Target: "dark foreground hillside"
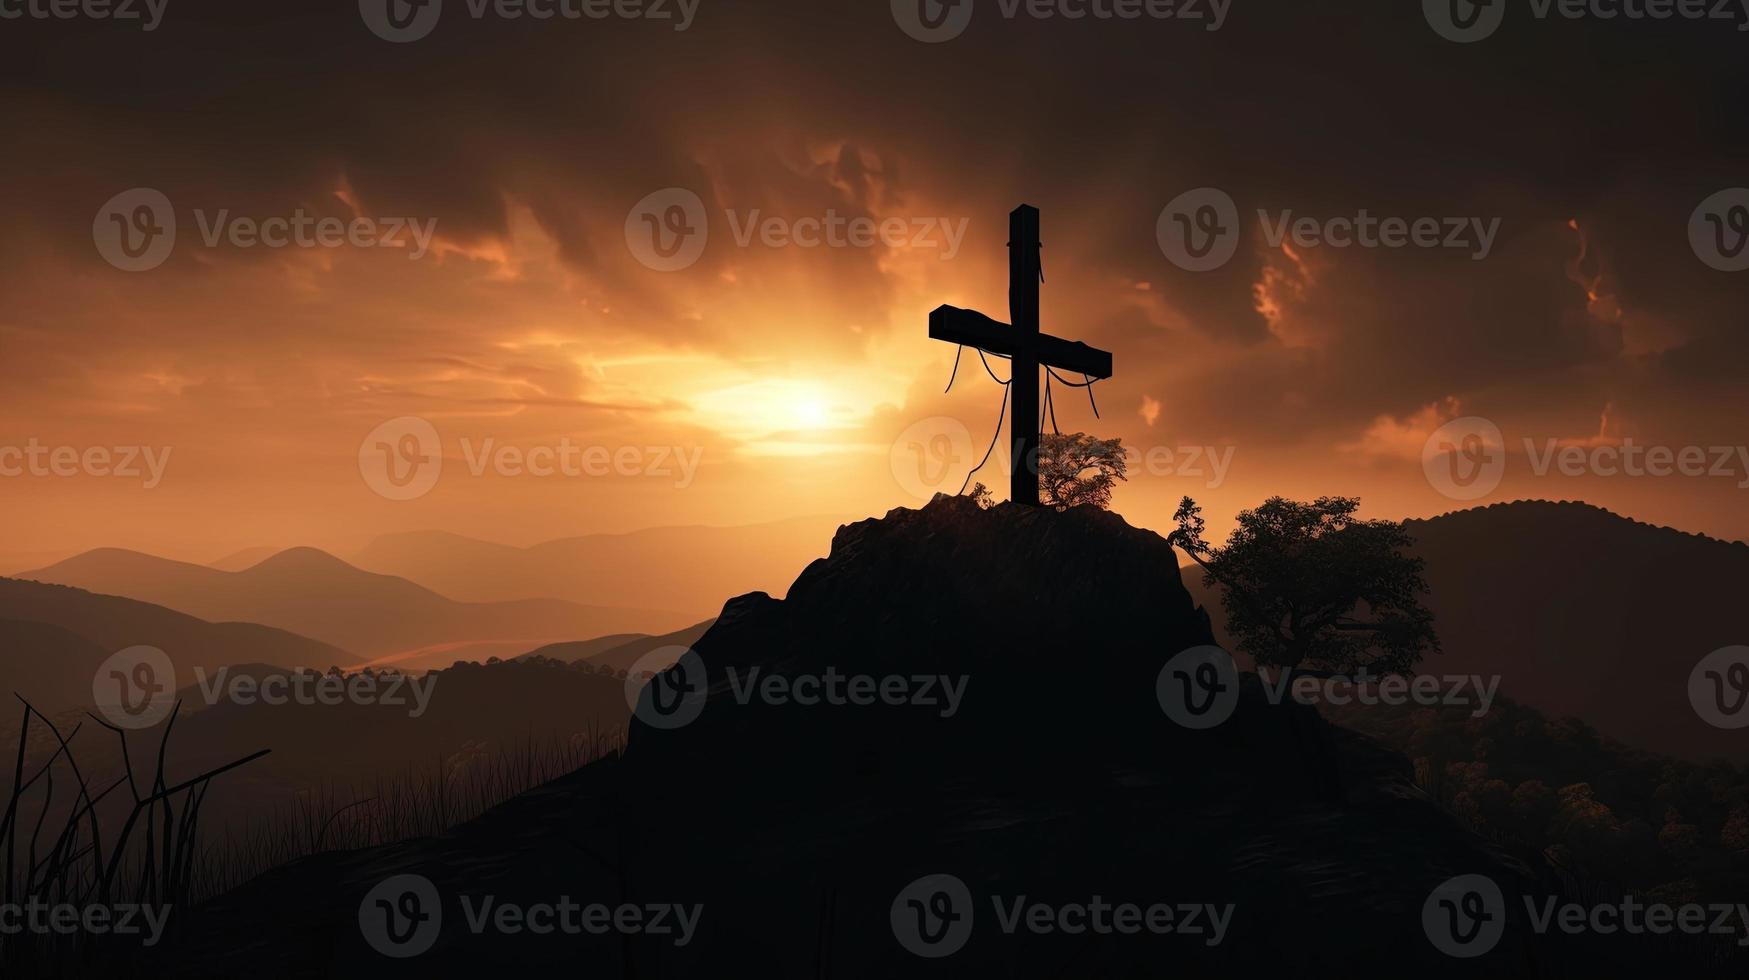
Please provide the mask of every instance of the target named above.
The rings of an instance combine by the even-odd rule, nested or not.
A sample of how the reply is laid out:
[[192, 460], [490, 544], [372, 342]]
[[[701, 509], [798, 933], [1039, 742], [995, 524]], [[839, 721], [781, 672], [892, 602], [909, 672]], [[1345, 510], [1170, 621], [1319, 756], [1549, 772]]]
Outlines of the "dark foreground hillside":
[[[1529, 929], [1520, 896], [1556, 887], [1548, 868], [1487, 846], [1414, 788], [1408, 762], [1296, 705], [1273, 706], [1248, 682], [1230, 719], [1205, 731], [1183, 727], [1166, 715], [1155, 685], [1168, 657], [1211, 640], [1207, 618], [1191, 604], [1166, 541], [1099, 510], [978, 509], [966, 499], [944, 499], [845, 527], [779, 602], [759, 593], [734, 599], [695, 648], [709, 697], [686, 698], [687, 661], [646, 689], [626, 752], [526, 794], [441, 837], [308, 859], [275, 871], [181, 918], [171, 939], [132, 966], [173, 976], [443, 976], [1079, 977], [1206, 976], [1290, 970], [1296, 976], [1441, 975], [1558, 976], [1655, 955], [1633, 941], [1609, 946]], [[1484, 957], [1455, 959], [1431, 944], [1422, 916], [1435, 887], [1459, 874], [1489, 877], [1506, 897], [1501, 939]], [[775, 704], [772, 685], [831, 674], [860, 676], [899, 703]], [[1072, 909], [1171, 906], [1171, 931], [1092, 932]], [[570, 934], [553, 927], [555, 911], [601, 903], [621, 929]], [[650, 908], [673, 902], [696, 913], [688, 933], [653, 934]], [[1012, 919], [1017, 902], [1049, 908]]]

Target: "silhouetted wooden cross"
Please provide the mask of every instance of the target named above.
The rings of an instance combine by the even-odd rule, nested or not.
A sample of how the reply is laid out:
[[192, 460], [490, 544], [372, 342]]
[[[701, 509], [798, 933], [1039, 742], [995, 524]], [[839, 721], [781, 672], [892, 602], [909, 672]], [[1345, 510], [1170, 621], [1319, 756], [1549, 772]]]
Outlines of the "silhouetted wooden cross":
[[929, 337], [1011, 357], [1011, 500], [1035, 506], [1040, 502], [1036, 455], [1041, 425], [1038, 373], [1041, 365], [1083, 374], [1094, 380], [1112, 376], [1112, 355], [1106, 351], [1039, 332], [1039, 288], [1041, 274], [1038, 208], [1023, 204], [1010, 213], [1010, 273], [1009, 298], [1012, 327], [974, 311], [943, 305], [929, 313]]

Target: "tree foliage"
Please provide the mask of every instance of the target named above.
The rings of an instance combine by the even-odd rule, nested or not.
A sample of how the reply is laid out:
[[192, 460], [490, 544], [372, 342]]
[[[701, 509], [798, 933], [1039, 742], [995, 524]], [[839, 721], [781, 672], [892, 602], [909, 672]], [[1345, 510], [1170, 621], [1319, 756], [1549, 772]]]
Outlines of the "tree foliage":
[[1479, 717], [1468, 704], [1430, 709], [1413, 705], [1321, 705], [1319, 710], [1335, 724], [1369, 735], [1413, 760], [1419, 786], [1476, 832], [1531, 853], [1541, 853], [1587, 881], [1602, 882], [1650, 900], [1673, 902], [1736, 902], [1749, 888], [1749, 772], [1727, 761], [1690, 762], [1633, 749], [1609, 739], [1573, 718], [1553, 719], [1501, 696]]
[[1127, 460], [1120, 439], [1101, 440], [1083, 433], [1052, 433], [1041, 436], [1037, 459], [1041, 503], [1062, 510], [1083, 504], [1109, 509], [1116, 482], [1127, 479]]
[[1199, 505], [1186, 496], [1174, 516], [1178, 527], [1168, 539], [1203, 567], [1208, 583], [1222, 586], [1229, 633], [1257, 665], [1287, 669], [1316, 668], [1348, 673], [1364, 667], [1375, 674], [1410, 671], [1424, 654], [1440, 650], [1432, 614], [1419, 599], [1426, 591], [1422, 561], [1405, 553], [1413, 542], [1400, 523], [1357, 519], [1358, 498], [1322, 497], [1309, 504], [1274, 496], [1257, 508], [1239, 513], [1238, 526], [1222, 549], [1203, 541], [1205, 526]]

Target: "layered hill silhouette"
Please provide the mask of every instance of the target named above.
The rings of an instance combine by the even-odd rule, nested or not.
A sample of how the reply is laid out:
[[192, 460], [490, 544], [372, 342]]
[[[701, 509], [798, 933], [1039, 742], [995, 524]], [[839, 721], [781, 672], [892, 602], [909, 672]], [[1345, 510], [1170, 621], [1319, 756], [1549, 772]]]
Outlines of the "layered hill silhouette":
[[765, 524], [734, 527], [661, 527], [621, 534], [604, 534], [565, 538], [520, 548], [432, 530], [379, 536], [352, 559], [360, 568], [400, 576], [457, 599], [484, 602], [547, 596], [599, 605], [637, 607], [650, 605], [650, 596], [661, 596], [661, 607], [690, 613], [689, 623], [714, 615], [726, 597], [757, 590], [777, 594], [793, 579], [796, 569], [822, 554], [823, 545], [839, 522], [833, 517], [806, 517]]
[[[0, 618], [0, 698], [12, 693], [48, 711], [91, 703], [93, 699], [93, 679], [98, 668], [109, 655], [115, 652], [65, 628], [47, 623]], [[10, 711], [17, 703], [7, 696], [4, 702]]]
[[551, 598], [478, 603], [458, 602], [400, 577], [366, 572], [322, 551], [297, 547], [235, 572], [118, 549], [98, 549], [20, 576], [150, 602], [206, 619], [258, 623], [295, 632], [348, 650], [368, 660], [391, 661], [407, 667], [445, 666], [470, 654], [467, 644], [489, 642], [517, 652], [539, 643], [624, 631], [657, 632], [691, 623], [689, 616], [658, 611], [577, 604]]
[[[1555, 974], [1572, 962], [1568, 937], [1536, 935], [1516, 898], [1552, 887], [1546, 867], [1504, 855], [1462, 829], [1414, 788], [1404, 759], [1323, 722], [1311, 707], [1266, 702], [1256, 682], [1244, 682], [1231, 718], [1205, 731], [1179, 726], [1162, 708], [1161, 669], [1175, 653], [1212, 641], [1209, 623], [1181, 584], [1174, 552], [1161, 537], [1094, 508], [1055, 511], [940, 497], [927, 506], [845, 526], [780, 600], [758, 592], [731, 600], [695, 647], [697, 655], [645, 689], [627, 751], [522, 796], [439, 837], [300, 860], [192, 912], [146, 962], [175, 976], [235, 976], [269, 963], [284, 976], [411, 976], [512, 971], [622, 976], [1107, 976], [1253, 974], [1264, 969], [1318, 977], [1510, 969], [1511, 976]], [[1009, 932], [992, 906], [1021, 897], [1044, 903], [1192, 903], [1231, 909], [1224, 935]], [[499, 905], [699, 903], [698, 931], [682, 946], [671, 936], [514, 931], [469, 922], [486, 895]], [[1449, 960], [1425, 939], [1421, 912], [1434, 886], [1460, 873], [1490, 876], [1507, 896], [1506, 938], [1482, 961]], [[903, 944], [906, 917], [941, 904], [902, 901], [914, 881], [949, 874], [966, 886], [970, 939], [948, 958], [920, 958]], [[866, 703], [781, 699], [773, 686], [864, 676], [888, 696]], [[402, 874], [430, 882], [432, 906], [401, 891], [373, 905], [373, 889]], [[421, 941], [391, 959], [366, 941], [376, 921], [399, 942]], [[389, 924], [384, 909], [411, 916]]]
[[219, 559], [208, 563], [209, 567], [227, 571], [241, 571], [257, 564], [271, 557], [281, 549], [263, 546], [247, 547], [231, 553]]
[[[213, 834], [284, 811], [301, 795], [318, 789], [338, 799], [337, 808], [369, 795], [372, 782], [412, 772], [420, 780], [461, 778], [469, 765], [506, 759], [525, 765], [529, 755], [587, 759], [597, 746], [619, 745], [630, 712], [623, 679], [542, 658], [482, 665], [469, 662], [419, 676], [379, 673], [369, 699], [342, 698], [331, 703], [287, 694], [283, 703], [266, 703], [257, 693], [274, 676], [287, 680], [278, 690], [293, 692], [296, 674], [282, 667], [251, 663], [222, 667], [203, 679], [185, 678], [176, 695], [181, 705], [164, 763], [168, 781], [175, 784], [262, 749], [271, 754], [228, 776], [201, 812]], [[118, 739], [95, 725], [87, 725], [69, 741], [87, 778], [105, 784], [125, 773]], [[107, 652], [52, 627], [26, 623], [36, 629], [33, 649], [89, 663], [72, 694], [90, 700], [91, 669]], [[135, 771], [154, 772], [159, 760], [157, 738], [145, 738], [131, 745]], [[40, 765], [57, 746], [44, 736], [33, 743], [26, 759]], [[248, 698], [212, 697], [248, 678]], [[10, 759], [15, 734], [8, 725], [0, 740]], [[11, 771], [0, 775], [0, 788], [10, 785]]]
[[246, 622], [209, 622], [188, 614], [132, 599], [93, 593], [67, 586], [0, 578], [0, 687], [25, 695], [44, 710], [89, 703], [92, 697], [92, 672], [105, 657], [128, 647], [143, 645], [161, 648], [180, 673], [259, 661], [281, 667], [346, 667], [359, 664], [359, 658], [339, 648], [280, 629]]
[[[1704, 723], [1688, 701], [1688, 679], [1699, 659], [1721, 647], [1749, 643], [1749, 605], [1741, 598], [1749, 576], [1749, 546], [1637, 522], [1584, 503], [1519, 500], [1405, 523], [1426, 566], [1429, 598], [1445, 653], [1420, 665], [1423, 672], [1498, 675], [1501, 693], [1551, 716], [1572, 716], [1629, 745], [1688, 758], [1724, 757], [1739, 762], [1749, 760], [1749, 729], [1725, 730]], [[1223, 619], [1218, 592], [1205, 587], [1199, 571], [1187, 570], [1185, 579], [1220, 629]]]
[[619, 634], [582, 641], [547, 645], [525, 654], [528, 658], [544, 657], [568, 663], [586, 663], [598, 668], [628, 670], [647, 654], [662, 648], [689, 647], [697, 643], [714, 623], [713, 618], [675, 632], [653, 636], [645, 634]]

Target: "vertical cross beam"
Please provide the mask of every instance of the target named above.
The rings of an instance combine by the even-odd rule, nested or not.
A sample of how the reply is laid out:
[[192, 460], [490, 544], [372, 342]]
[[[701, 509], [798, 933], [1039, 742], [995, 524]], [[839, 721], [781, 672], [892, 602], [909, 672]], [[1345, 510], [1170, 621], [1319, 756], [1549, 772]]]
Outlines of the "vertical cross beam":
[[1036, 455], [1040, 434], [1040, 414], [1038, 372], [1039, 303], [1041, 271], [1038, 208], [1022, 204], [1010, 213], [1009, 255], [1010, 265], [1010, 321], [1014, 332], [1010, 392], [1012, 411], [1010, 424], [1012, 443], [1010, 500], [1035, 507], [1040, 503]]

